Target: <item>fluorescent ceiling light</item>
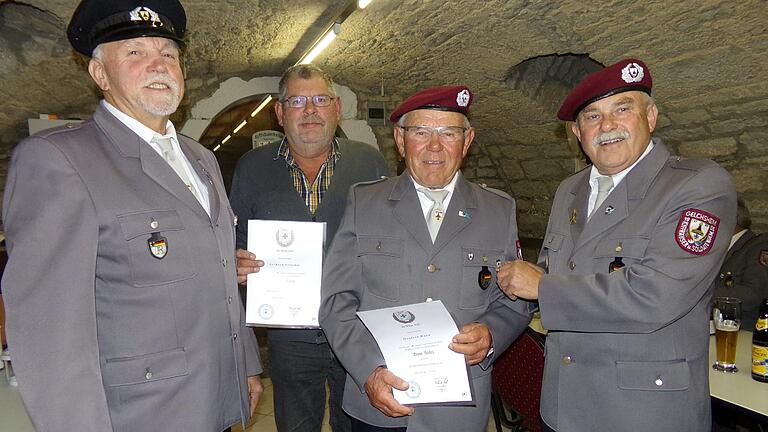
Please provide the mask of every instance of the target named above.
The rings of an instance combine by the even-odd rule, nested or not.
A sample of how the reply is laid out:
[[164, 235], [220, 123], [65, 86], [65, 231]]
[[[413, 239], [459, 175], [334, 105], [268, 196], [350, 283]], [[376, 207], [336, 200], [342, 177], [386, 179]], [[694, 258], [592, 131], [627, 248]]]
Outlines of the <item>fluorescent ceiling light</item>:
[[227, 141], [231, 139], [232, 136], [230, 135], [226, 135], [228, 136], [224, 138], [221, 142], [221, 144], [223, 144], [227, 142]]
[[272, 100], [272, 96], [268, 95], [260, 105], [251, 113], [250, 117], [254, 117]]
[[312, 62], [325, 48], [327, 48], [335, 38], [338, 33], [340, 33], [341, 25], [338, 23], [336, 23], [330, 27], [319, 41], [315, 43], [311, 50], [301, 59], [296, 64], [308, 64]]
[[359, 9], [363, 9], [369, 5], [372, 1], [373, 0], [358, 0], [358, 7]]
[[247, 124], [247, 120], [243, 120], [233, 131], [233, 134], [237, 133], [240, 130]]
[[213, 150], [214, 152], [218, 150], [221, 146], [222, 145], [217, 145]]

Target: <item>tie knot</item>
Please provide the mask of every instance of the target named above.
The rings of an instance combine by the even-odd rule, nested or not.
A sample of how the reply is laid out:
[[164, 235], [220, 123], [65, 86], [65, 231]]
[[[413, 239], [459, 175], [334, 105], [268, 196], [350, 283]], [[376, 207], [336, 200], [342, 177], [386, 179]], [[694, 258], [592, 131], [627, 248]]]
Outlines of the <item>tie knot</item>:
[[441, 205], [448, 194], [448, 191], [443, 189], [439, 190], [434, 190], [426, 188], [419, 188], [419, 191], [423, 193], [433, 202]]
[[171, 139], [170, 137], [164, 137], [157, 135], [155, 135], [152, 139], [152, 141], [156, 143], [164, 152], [172, 152], [173, 149]]
[[612, 177], [608, 176], [599, 176], [597, 177], [598, 187], [598, 193], [606, 193], [612, 188], [614, 184], [613, 183]]

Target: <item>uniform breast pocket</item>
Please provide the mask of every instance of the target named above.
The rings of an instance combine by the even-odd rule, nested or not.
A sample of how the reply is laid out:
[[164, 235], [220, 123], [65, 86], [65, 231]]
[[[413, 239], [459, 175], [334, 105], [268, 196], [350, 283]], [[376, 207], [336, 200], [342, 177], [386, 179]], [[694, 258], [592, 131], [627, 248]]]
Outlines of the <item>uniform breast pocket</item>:
[[175, 210], [155, 210], [128, 214], [117, 215], [128, 249], [131, 274], [134, 286], [143, 287], [166, 284], [191, 278], [195, 276], [194, 268], [190, 254], [189, 235], [185, 230], [180, 217]]
[[542, 246], [543, 254], [545, 262], [545, 271], [550, 273], [557, 272], [558, 258], [562, 248], [565, 236], [558, 233], [548, 233], [546, 238], [544, 240]]
[[596, 267], [602, 271], [609, 272], [615, 271], [632, 264], [639, 263], [644, 257], [649, 241], [647, 237], [622, 237], [605, 239], [597, 246], [595, 255]]
[[472, 247], [462, 247], [462, 283], [460, 289], [460, 295], [459, 308], [466, 309], [484, 308], [488, 305], [491, 292], [497, 288], [497, 283], [495, 267], [505, 261], [504, 251]]
[[391, 301], [397, 301], [399, 297], [399, 289], [403, 271], [402, 267], [403, 243], [401, 239], [393, 237], [367, 236], [358, 236], [358, 255], [362, 263], [362, 278], [368, 292], [377, 297]]

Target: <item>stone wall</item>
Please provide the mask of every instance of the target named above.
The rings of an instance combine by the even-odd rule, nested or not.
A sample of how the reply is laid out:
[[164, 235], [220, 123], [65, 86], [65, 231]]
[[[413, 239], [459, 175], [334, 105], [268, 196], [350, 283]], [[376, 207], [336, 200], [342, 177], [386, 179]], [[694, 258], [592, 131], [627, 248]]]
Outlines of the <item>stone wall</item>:
[[[655, 136], [663, 139], [673, 153], [688, 157], [704, 157], [716, 161], [728, 170], [733, 177], [737, 191], [744, 196], [752, 213], [753, 229], [759, 232], [768, 232], [768, 113], [768, 99], [755, 96], [747, 89], [741, 93], [726, 92], [722, 95], [703, 95], [666, 103], [658, 101], [660, 115]], [[545, 123], [538, 127], [522, 127], [514, 138], [504, 139], [495, 136], [493, 122], [472, 122], [477, 128], [476, 140], [461, 169], [466, 177], [472, 181], [503, 190], [516, 198], [520, 236], [528, 238], [541, 238], [546, 228], [552, 198], [559, 182], [583, 165], [580, 153], [569, 146], [564, 124], [560, 122]], [[392, 126], [388, 121], [386, 126], [372, 127], [383, 153], [392, 170], [404, 168], [397, 151], [392, 136]], [[358, 93], [360, 118], [365, 118], [368, 101], [384, 102], [388, 114], [404, 99], [403, 95], [382, 96]]]

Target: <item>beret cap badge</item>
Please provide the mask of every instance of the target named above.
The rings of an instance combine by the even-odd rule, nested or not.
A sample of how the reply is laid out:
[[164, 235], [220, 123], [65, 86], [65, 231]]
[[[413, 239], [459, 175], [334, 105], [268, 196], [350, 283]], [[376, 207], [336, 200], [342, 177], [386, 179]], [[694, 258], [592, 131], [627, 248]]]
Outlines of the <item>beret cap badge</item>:
[[629, 83], [634, 83], [642, 81], [644, 75], [644, 71], [642, 67], [637, 63], [628, 63], [622, 70], [621, 73], [621, 77], [624, 82]]

